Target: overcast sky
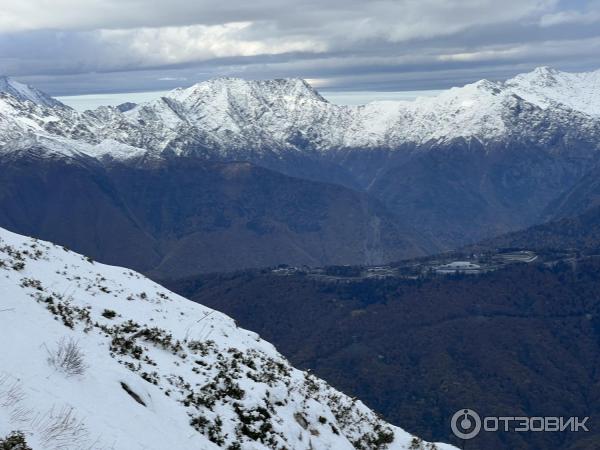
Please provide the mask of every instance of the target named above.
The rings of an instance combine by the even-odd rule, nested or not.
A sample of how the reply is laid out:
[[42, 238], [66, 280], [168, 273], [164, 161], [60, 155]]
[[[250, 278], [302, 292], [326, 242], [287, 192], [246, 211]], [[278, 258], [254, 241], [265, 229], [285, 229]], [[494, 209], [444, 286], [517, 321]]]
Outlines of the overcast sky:
[[54, 95], [160, 90], [189, 85], [214, 76], [237, 76], [249, 78], [303, 77], [319, 88], [327, 90], [388, 91], [443, 88], [485, 78], [500, 80], [543, 64], [570, 71], [600, 69], [600, 0], [203, 0], [0, 0], [0, 72], [31, 83]]

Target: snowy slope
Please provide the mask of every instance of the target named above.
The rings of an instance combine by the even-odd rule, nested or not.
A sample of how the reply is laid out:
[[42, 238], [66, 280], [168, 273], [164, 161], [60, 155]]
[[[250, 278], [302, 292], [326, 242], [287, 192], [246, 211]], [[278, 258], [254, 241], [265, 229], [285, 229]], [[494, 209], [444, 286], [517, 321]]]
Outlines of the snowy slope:
[[65, 106], [58, 105], [51, 108], [42, 105], [20, 100], [6, 93], [0, 92], [0, 154], [9, 154], [17, 152], [21, 149], [35, 144], [40, 149], [40, 153], [44, 153], [48, 155], [62, 155], [68, 157], [85, 156], [100, 159], [129, 159], [147, 155], [152, 156], [152, 151], [145, 148], [131, 146], [127, 143], [127, 139], [116, 140], [108, 136], [104, 138], [97, 136], [103, 125], [100, 120], [82, 116], [74, 110]]
[[[359, 401], [348, 398], [312, 375], [295, 369], [269, 344], [253, 333], [239, 328], [226, 316], [177, 296], [138, 274], [124, 268], [101, 265], [62, 248], [0, 229], [0, 326], [4, 343], [0, 348], [0, 438], [15, 430], [23, 430], [32, 449], [84, 449], [145, 450], [233, 448], [246, 449], [283, 448], [296, 449], [407, 448], [415, 439], [405, 432], [382, 421]], [[62, 343], [63, 347], [72, 343], [83, 360], [80, 364], [51, 363]], [[436, 444], [439, 449], [454, 448], [444, 444]], [[416, 448], [434, 448], [421, 442]]]
[[506, 87], [529, 102], [545, 108], [550, 108], [557, 105], [563, 105], [567, 107], [596, 117], [600, 116], [600, 70], [580, 73], [571, 73], [563, 72], [547, 67], [540, 67], [529, 73], [521, 74], [505, 82]]
[[48, 107], [66, 107], [61, 102], [35, 88], [5, 76], [0, 76], [0, 91], [8, 94], [22, 101], [29, 101], [35, 104], [42, 105]]
[[144, 128], [147, 134], [164, 137], [154, 143], [154, 148], [161, 149], [170, 148], [182, 154], [189, 145], [199, 144], [213, 149], [220, 154], [246, 149], [259, 149], [263, 151], [273, 149], [285, 150], [294, 148], [293, 137], [299, 134], [308, 137], [306, 143], [311, 147], [329, 147], [341, 145], [344, 125], [351, 121], [351, 109], [330, 104], [304, 81], [297, 79], [285, 79], [262, 81], [250, 81], [233, 78], [219, 78], [196, 84], [188, 89], [176, 89], [164, 98], [145, 104], [140, 105], [124, 114], [131, 126]]
[[[447, 90], [435, 97], [421, 98], [414, 101], [392, 102], [379, 102], [370, 104], [358, 109], [358, 126], [348, 137], [347, 146], [364, 146], [370, 144], [365, 140], [361, 141], [361, 136], [369, 135], [385, 137], [379, 141], [379, 145], [398, 146], [409, 143], [420, 145], [433, 141], [449, 141], [461, 137], [468, 138], [473, 137], [482, 141], [491, 141], [499, 139], [507, 133], [507, 128], [502, 116], [503, 109], [513, 99], [511, 93], [500, 90], [494, 83], [484, 80], [464, 87]], [[381, 123], [381, 117], [386, 117], [384, 129], [377, 130]]]

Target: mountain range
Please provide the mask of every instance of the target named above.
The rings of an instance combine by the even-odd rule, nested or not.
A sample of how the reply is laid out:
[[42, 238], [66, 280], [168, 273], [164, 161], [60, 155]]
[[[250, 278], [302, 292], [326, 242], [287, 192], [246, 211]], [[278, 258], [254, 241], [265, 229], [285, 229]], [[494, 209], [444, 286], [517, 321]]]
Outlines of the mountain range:
[[[414, 101], [378, 102], [355, 107], [330, 104], [304, 80], [295, 79], [252, 81], [223, 77], [176, 90], [155, 101], [124, 107], [104, 107], [80, 113], [12, 80], [0, 95], [0, 151], [6, 155], [23, 148], [34, 149], [41, 155], [59, 155], [80, 160], [90, 158], [105, 167], [117, 163], [140, 169], [180, 158], [227, 162], [246, 161], [293, 177], [339, 185], [363, 192], [380, 202], [392, 216], [442, 250], [538, 223], [546, 219], [553, 201], [574, 187], [590, 168], [597, 165], [600, 130], [600, 113], [595, 101], [600, 71], [573, 75], [543, 67], [504, 82], [483, 81], [449, 90], [433, 98], [420, 98]], [[406, 234], [407, 240], [415, 239], [415, 233]], [[348, 263], [363, 262], [349, 258]]]
[[[50, 100], [36, 90], [9, 80], [0, 99], [0, 152], [4, 173], [19, 171], [18, 165], [33, 164], [31, 174], [45, 173], [41, 166], [64, 165], [60, 177], [67, 190], [80, 189], [82, 197], [108, 200], [112, 213], [103, 218], [86, 212], [85, 204], [62, 209], [61, 215], [50, 216], [61, 207], [38, 208], [36, 221], [29, 214], [15, 224], [14, 205], [20, 204], [19, 192], [29, 191], [27, 202], [33, 206], [50, 204], [46, 194], [57, 191], [46, 176], [32, 183], [42, 194], [37, 198], [19, 177], [4, 180], [10, 186], [0, 200], [0, 224], [10, 229], [54, 240], [108, 262], [128, 264], [147, 273], [166, 274], [170, 270], [206, 271], [284, 263], [318, 265], [379, 263], [445, 250], [543, 222], [559, 213], [560, 200], [597, 167], [600, 142], [600, 115], [596, 100], [600, 71], [572, 75], [543, 67], [504, 82], [481, 81], [415, 101], [377, 102], [361, 106], [338, 106], [327, 101], [305, 81], [297, 79], [254, 81], [230, 78], [218, 78], [173, 91], [156, 101], [123, 107], [104, 107], [82, 113]], [[195, 169], [224, 196], [218, 197], [199, 179], [190, 191], [197, 204], [172, 204], [181, 189], [178, 176], [192, 181]], [[271, 194], [290, 198], [300, 185], [323, 194], [321, 201], [304, 206], [271, 198]], [[72, 185], [71, 171], [88, 170], [98, 182], [90, 191]], [[106, 260], [100, 248], [125, 246], [133, 241], [138, 251], [125, 250], [132, 258]], [[252, 185], [264, 184], [260, 197], [240, 196], [241, 186], [255, 176]], [[201, 243], [207, 229], [200, 222], [219, 223], [220, 236], [210, 236], [210, 245]], [[152, 182], [161, 182], [160, 201], [135, 191], [152, 189]], [[294, 226], [294, 222], [310, 223], [316, 217], [328, 218], [316, 227]], [[182, 216], [193, 217], [186, 228], [171, 228]], [[244, 172], [224, 167], [242, 162], [249, 164]], [[283, 225], [275, 208], [291, 211]], [[206, 206], [219, 204], [230, 213]], [[103, 235], [106, 221], [115, 225]], [[215, 266], [212, 261], [214, 253], [222, 256]], [[127, 241], [118, 237], [136, 235]], [[222, 219], [233, 214], [237, 219]]]

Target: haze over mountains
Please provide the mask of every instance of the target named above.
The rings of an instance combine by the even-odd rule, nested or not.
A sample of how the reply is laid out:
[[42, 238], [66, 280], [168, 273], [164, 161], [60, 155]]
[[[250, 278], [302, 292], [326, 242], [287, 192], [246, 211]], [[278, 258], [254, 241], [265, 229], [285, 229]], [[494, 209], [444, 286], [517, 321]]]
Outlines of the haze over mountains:
[[[600, 141], [600, 118], [595, 97], [600, 71], [572, 75], [544, 67], [504, 82], [483, 81], [410, 102], [379, 102], [355, 107], [330, 104], [302, 79], [258, 81], [222, 78], [175, 90], [157, 101], [124, 107], [105, 107], [79, 113], [11, 80], [0, 96], [0, 149], [4, 180], [0, 203], [0, 224], [17, 231], [52, 239], [112, 263], [123, 263], [155, 275], [279, 264], [375, 264], [452, 248], [545, 221], [558, 213], [558, 199], [576, 187], [597, 164]], [[35, 211], [20, 216], [14, 211], [21, 194]], [[297, 203], [293, 194], [303, 189], [313, 192], [314, 201]], [[70, 201], [55, 188], [60, 184], [66, 192], [78, 192], [82, 201]], [[190, 197], [181, 201], [184, 190]]]

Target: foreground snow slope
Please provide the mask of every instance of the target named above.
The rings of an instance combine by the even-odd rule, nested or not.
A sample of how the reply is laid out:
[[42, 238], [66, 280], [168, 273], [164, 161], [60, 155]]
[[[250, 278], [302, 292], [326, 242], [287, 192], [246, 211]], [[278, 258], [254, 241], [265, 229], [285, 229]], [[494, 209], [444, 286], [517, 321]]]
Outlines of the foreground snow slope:
[[[104, 449], [127, 450], [143, 449], [172, 450], [223, 448], [240, 449], [286, 448], [293, 449], [408, 448], [414, 438], [407, 433], [382, 421], [362, 403], [338, 392], [311, 374], [294, 369], [273, 347], [254, 333], [240, 329], [229, 317], [184, 299], [130, 270], [95, 263], [80, 255], [48, 243], [20, 236], [0, 228], [0, 327], [3, 343], [0, 349], [0, 438], [15, 430], [23, 430], [32, 449]], [[83, 359], [82, 364], [52, 363], [58, 349], [72, 344]], [[434, 448], [417, 440], [418, 448]], [[439, 449], [454, 448], [444, 444], [436, 444]]]

